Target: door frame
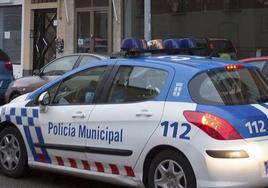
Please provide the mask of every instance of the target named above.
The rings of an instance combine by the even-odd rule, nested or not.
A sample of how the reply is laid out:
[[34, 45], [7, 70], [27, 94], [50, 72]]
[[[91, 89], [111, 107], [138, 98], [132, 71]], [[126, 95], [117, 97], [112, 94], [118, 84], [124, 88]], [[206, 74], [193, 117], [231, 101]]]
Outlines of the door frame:
[[109, 2], [109, 6], [105, 7], [91, 7], [75, 8], [75, 20], [74, 24], [75, 30], [75, 41], [74, 48], [76, 53], [77, 51], [77, 44], [78, 36], [77, 38], [78, 30], [78, 20], [77, 22], [78, 17], [78, 13], [85, 12], [90, 12], [90, 28], [91, 32], [94, 32], [94, 12], [103, 11], [103, 12], [107, 12], [108, 16], [108, 37], [107, 41], [108, 47], [108, 54], [112, 52], [112, 15], [111, 6], [111, 2]]

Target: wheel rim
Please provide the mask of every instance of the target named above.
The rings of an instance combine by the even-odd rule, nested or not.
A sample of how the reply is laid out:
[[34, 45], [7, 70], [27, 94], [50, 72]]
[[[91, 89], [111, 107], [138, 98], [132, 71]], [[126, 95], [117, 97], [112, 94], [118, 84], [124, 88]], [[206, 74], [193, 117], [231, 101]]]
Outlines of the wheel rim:
[[12, 170], [16, 168], [19, 162], [21, 151], [20, 153], [20, 148], [19, 143], [17, 139], [14, 135], [10, 134], [6, 135], [5, 135], [0, 142], [0, 160], [1, 164], [4, 168], [8, 170]]
[[154, 178], [154, 182], [155, 188], [185, 188], [187, 187], [187, 183], [185, 174], [181, 166], [176, 162], [172, 160], [164, 160], [166, 161], [162, 161], [157, 167], [155, 171]]

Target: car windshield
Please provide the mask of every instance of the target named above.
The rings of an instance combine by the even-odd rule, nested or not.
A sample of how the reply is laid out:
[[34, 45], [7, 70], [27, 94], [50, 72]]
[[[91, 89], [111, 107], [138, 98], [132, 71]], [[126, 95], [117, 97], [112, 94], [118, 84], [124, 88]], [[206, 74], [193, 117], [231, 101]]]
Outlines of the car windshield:
[[228, 40], [211, 40], [212, 45], [213, 43], [214, 48], [219, 49], [219, 53], [235, 53], [235, 48], [233, 46], [232, 42]]
[[189, 87], [190, 92], [192, 99], [196, 102], [200, 104], [215, 105], [237, 105], [248, 104], [261, 103], [268, 102], [268, 83], [265, 77], [260, 73], [258, 69], [253, 68], [249, 69], [244, 68], [232, 71], [223, 70], [211, 71], [206, 72], [201, 74], [197, 76], [190, 82]]

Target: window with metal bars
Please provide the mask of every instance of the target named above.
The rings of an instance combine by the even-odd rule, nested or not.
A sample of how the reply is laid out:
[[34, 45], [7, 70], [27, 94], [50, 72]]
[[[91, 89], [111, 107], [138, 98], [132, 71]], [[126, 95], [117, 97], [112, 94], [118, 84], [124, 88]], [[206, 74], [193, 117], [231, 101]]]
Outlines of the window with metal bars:
[[56, 2], [57, 2], [57, 0], [31, 0], [31, 2], [32, 4], [41, 3]]

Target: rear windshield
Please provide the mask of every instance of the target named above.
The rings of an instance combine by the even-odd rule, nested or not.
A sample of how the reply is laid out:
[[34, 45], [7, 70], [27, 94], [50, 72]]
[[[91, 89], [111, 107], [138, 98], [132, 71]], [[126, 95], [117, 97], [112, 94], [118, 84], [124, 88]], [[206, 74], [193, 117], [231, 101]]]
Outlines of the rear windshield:
[[192, 98], [195, 102], [200, 104], [215, 105], [237, 105], [259, 103], [268, 102], [268, 83], [265, 77], [260, 73], [258, 69], [253, 68], [249, 69], [239, 69], [234, 71], [220, 70], [214, 71], [210, 71], [202, 73], [194, 78], [189, 84], [189, 88], [190, 94]]
[[213, 43], [214, 48], [219, 49], [219, 53], [235, 53], [235, 48], [233, 46], [232, 42], [228, 40], [211, 40], [212, 45]]

